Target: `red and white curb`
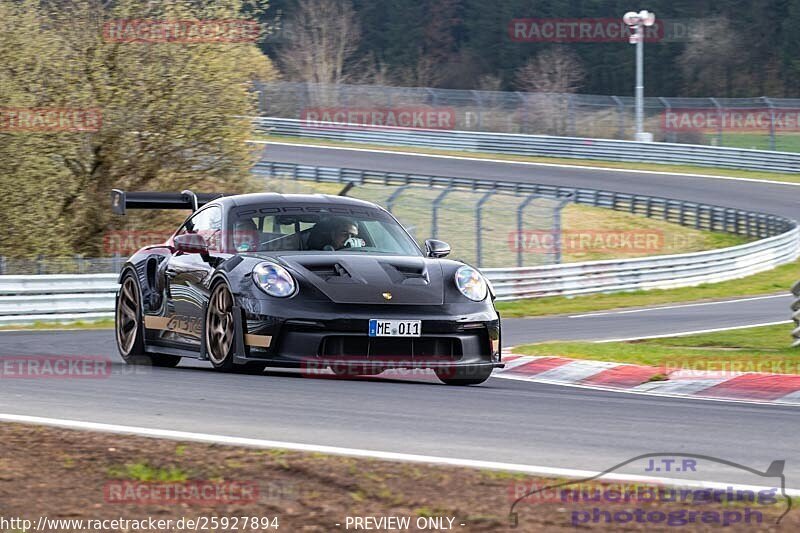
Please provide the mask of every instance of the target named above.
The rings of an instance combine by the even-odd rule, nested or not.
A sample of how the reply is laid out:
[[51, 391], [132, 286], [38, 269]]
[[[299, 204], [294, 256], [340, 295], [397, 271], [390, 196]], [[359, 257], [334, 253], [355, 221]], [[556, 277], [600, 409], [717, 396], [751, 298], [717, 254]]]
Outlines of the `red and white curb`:
[[502, 357], [507, 367], [494, 371], [493, 376], [499, 378], [657, 395], [724, 400], [735, 400], [800, 406], [800, 375], [741, 372], [686, 371], [676, 370], [665, 373], [663, 368], [622, 363], [572, 359], [554, 356], [521, 356], [505, 350]]

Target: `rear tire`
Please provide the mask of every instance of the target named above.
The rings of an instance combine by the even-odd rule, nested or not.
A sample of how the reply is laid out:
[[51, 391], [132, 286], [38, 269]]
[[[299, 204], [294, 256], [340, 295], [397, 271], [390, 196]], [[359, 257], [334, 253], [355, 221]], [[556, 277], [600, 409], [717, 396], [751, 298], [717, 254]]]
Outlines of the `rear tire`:
[[436, 369], [435, 372], [438, 378], [446, 385], [460, 386], [475, 385], [483, 383], [490, 377], [493, 370], [491, 366], [487, 367], [474, 367], [470, 366], [465, 368], [441, 369]]
[[146, 352], [145, 347], [140, 291], [136, 277], [130, 269], [124, 276], [117, 296], [115, 308], [115, 335], [119, 353], [122, 358], [127, 364], [163, 367], [176, 367], [182, 357], [163, 354], [151, 354]]

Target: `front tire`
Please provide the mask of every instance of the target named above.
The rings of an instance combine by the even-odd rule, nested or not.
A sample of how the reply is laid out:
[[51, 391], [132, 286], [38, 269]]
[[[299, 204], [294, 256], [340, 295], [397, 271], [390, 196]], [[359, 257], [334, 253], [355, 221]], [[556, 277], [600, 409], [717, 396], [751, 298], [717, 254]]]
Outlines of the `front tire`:
[[240, 365], [234, 364], [235, 340], [235, 332], [233, 310], [233, 296], [225, 283], [219, 283], [213, 289], [209, 301], [205, 324], [205, 335], [206, 351], [210, 362], [215, 369], [224, 372], [238, 372], [250, 374], [261, 374], [266, 367], [266, 363], [250, 362]]
[[163, 354], [148, 354], [145, 349], [143, 320], [139, 286], [136, 276], [129, 270], [124, 276], [118, 293], [115, 308], [115, 335], [120, 355], [127, 364], [163, 367], [175, 367], [180, 361], [181, 357]]
[[457, 368], [436, 369], [435, 372], [440, 381], [447, 385], [459, 386], [476, 385], [485, 382], [491, 375], [493, 368], [490, 366], [487, 367], [483, 366], [472, 366], [464, 368]]

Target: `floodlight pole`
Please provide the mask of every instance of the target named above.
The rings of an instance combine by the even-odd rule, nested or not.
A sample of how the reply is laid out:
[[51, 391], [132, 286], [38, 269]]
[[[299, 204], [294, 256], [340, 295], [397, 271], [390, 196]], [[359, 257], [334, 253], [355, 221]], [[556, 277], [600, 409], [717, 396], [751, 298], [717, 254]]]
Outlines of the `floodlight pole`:
[[644, 131], [643, 126], [643, 102], [644, 94], [643, 67], [644, 26], [640, 20], [635, 27], [635, 34], [637, 35], [636, 48], [636, 78], [635, 87], [636, 141], [642, 141]]
[[645, 33], [644, 26], [652, 26], [655, 21], [655, 14], [642, 9], [639, 13], [633, 12], [629, 12], [624, 15], [623, 20], [632, 30], [629, 42], [636, 45], [636, 70], [635, 93], [635, 110], [636, 134], [635, 139], [638, 141], [652, 141], [652, 136], [644, 132], [643, 122], [644, 120], [643, 103], [644, 93], [644, 64], [643, 52]]

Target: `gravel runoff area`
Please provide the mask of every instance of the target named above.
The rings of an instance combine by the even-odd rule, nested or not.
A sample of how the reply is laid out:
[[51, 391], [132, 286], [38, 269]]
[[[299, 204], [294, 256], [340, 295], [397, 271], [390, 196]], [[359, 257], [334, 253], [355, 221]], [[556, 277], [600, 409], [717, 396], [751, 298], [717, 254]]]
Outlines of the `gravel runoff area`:
[[[655, 502], [645, 495], [654, 487], [621, 482], [580, 482], [476, 469], [363, 459], [308, 453], [233, 447], [5, 423], [0, 425], [0, 531], [234, 531], [303, 531], [510, 531], [509, 514], [513, 500], [523, 497], [515, 509], [519, 523], [514, 531], [565, 531], [580, 528], [621, 531], [712, 531], [720, 528], [719, 520], [732, 522], [725, 531], [796, 530], [800, 525], [800, 513], [788, 512], [777, 527], [775, 521], [786, 509], [786, 500], [715, 503], [685, 500], [681, 503]], [[618, 494], [628, 494], [627, 502], [619, 499]], [[573, 491], [565, 501], [565, 488]], [[561, 483], [571, 483], [560, 488], [551, 488]]]

